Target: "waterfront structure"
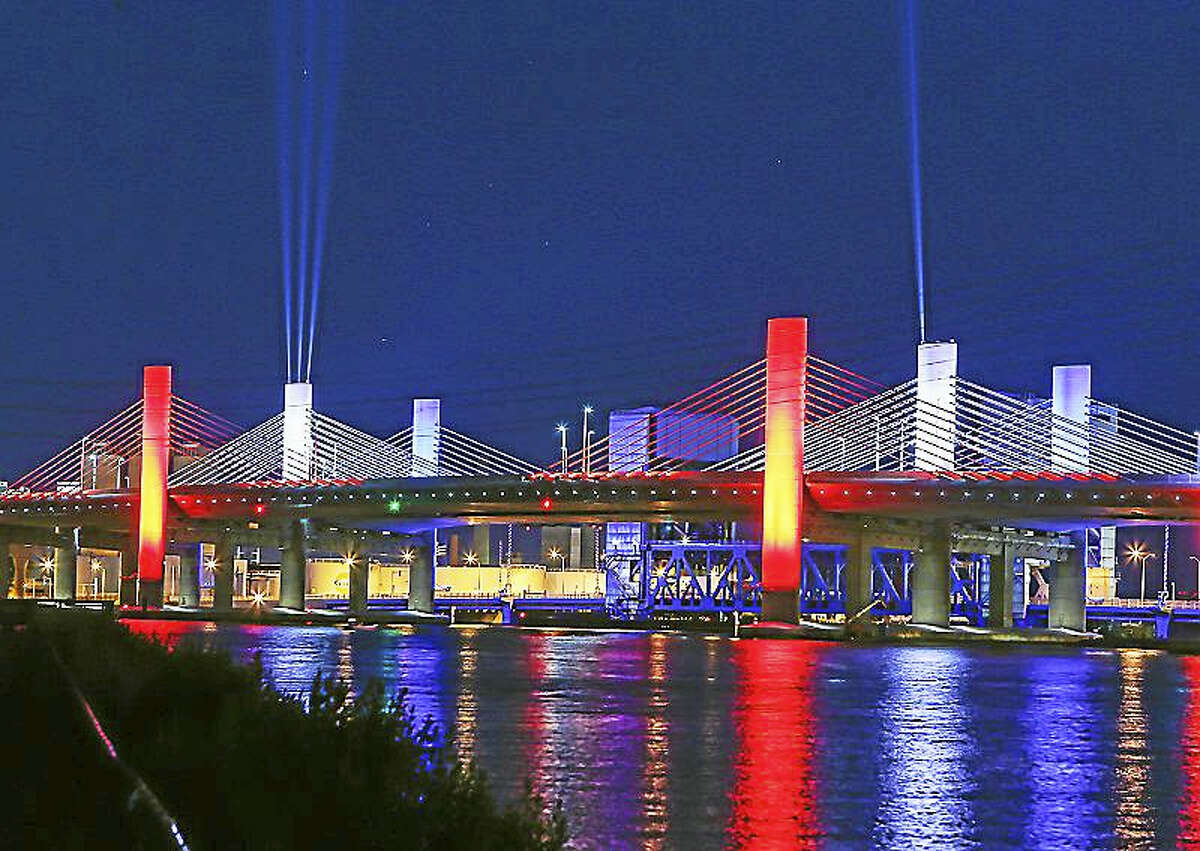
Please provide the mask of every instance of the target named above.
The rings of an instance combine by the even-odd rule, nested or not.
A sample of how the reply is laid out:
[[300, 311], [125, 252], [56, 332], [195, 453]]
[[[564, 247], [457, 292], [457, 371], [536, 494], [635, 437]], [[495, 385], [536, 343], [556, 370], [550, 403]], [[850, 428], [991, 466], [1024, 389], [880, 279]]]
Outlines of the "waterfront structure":
[[[368, 434], [314, 409], [311, 384], [287, 384], [282, 412], [247, 431], [173, 393], [170, 366], [146, 367], [142, 399], [3, 490], [0, 499], [3, 586], [64, 599], [115, 592], [123, 605], [163, 606], [164, 567], [171, 576], [167, 596], [172, 602], [226, 608], [249, 595], [298, 612], [313, 598], [337, 600], [315, 578], [330, 558], [346, 567], [345, 601], [352, 614], [363, 614], [380, 596], [427, 614], [498, 580], [483, 570], [514, 567], [513, 525], [542, 527], [524, 560], [546, 571], [584, 570], [598, 577], [592, 597], [555, 596], [547, 579], [539, 593], [506, 581], [491, 596], [498, 600], [542, 596], [620, 614], [677, 611], [761, 614], [766, 619], [794, 622], [806, 611], [862, 624], [883, 613], [938, 627], [960, 614], [1004, 628], [1044, 600], [1049, 626], [1084, 628], [1088, 530], [1126, 523], [1195, 523], [1200, 516], [1196, 435], [1095, 399], [1088, 365], [1055, 366], [1050, 399], [1011, 396], [959, 377], [956, 343], [935, 341], [918, 346], [914, 379], [891, 388], [808, 353], [806, 318], [770, 320], [766, 357], [673, 404], [613, 413], [607, 434], [548, 466], [531, 463], [445, 425], [437, 399], [417, 399], [411, 426], [385, 439]], [[503, 559], [492, 557], [493, 526], [502, 538]]]

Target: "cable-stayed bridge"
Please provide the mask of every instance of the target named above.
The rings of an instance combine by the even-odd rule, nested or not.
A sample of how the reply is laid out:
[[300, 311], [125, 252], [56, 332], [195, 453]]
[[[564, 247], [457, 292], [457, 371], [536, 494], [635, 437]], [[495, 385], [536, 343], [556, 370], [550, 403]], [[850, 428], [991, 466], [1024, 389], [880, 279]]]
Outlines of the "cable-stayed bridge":
[[609, 570], [608, 607], [614, 611], [762, 611], [765, 617], [793, 622], [801, 610], [837, 613], [856, 623], [880, 613], [910, 614], [919, 623], [941, 624], [967, 608], [996, 626], [1011, 625], [1015, 575], [1023, 575], [1029, 598], [1046, 600], [1050, 625], [1083, 627], [1086, 566], [1100, 527], [1139, 522], [1194, 523], [1200, 516], [1196, 434], [1093, 396], [1088, 365], [1055, 366], [1050, 397], [1009, 393], [959, 375], [955, 343], [920, 345], [914, 378], [892, 387], [808, 352], [806, 320], [771, 320], [767, 355], [670, 404], [612, 412], [606, 432], [547, 464], [527, 459], [442, 423], [438, 400], [415, 400], [412, 421], [392, 435], [374, 435], [314, 408], [311, 384], [288, 384], [282, 412], [246, 429], [173, 392], [170, 367], [146, 367], [142, 397], [8, 485], [0, 495], [0, 533], [8, 543], [49, 547], [54, 597], [74, 598], [81, 584], [72, 566], [83, 548], [122, 551], [120, 600], [130, 605], [161, 606], [164, 559], [170, 546], [181, 549], [182, 601], [196, 605], [203, 543], [213, 548], [214, 606], [231, 604], [230, 566], [238, 545], [280, 549], [279, 605], [303, 610], [314, 552], [338, 552], [349, 568], [348, 605], [366, 608], [369, 560], [398, 553], [408, 560], [406, 605], [432, 611], [438, 528], [506, 524], [582, 527], [593, 530], [592, 562]]

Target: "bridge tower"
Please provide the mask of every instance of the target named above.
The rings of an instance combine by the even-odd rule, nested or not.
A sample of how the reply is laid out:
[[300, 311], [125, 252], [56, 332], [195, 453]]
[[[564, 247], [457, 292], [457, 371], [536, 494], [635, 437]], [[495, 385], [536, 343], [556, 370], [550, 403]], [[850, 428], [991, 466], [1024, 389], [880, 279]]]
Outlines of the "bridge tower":
[[163, 600], [163, 568], [166, 548], [167, 482], [170, 465], [170, 417], [172, 390], [172, 367], [160, 365], [144, 367], [142, 422], [142, 460], [139, 499], [137, 574], [139, 583], [138, 602], [144, 607], [161, 607]]
[[[933, 472], [954, 470], [957, 433], [957, 343], [951, 341], [920, 343], [917, 352], [916, 400], [914, 438], [914, 469]], [[915, 565], [912, 582], [913, 622], [922, 624], [944, 626], [948, 624], [950, 605], [951, 530], [946, 523], [933, 523], [927, 529], [918, 552], [914, 553]]]
[[797, 623], [799, 618], [799, 595], [802, 558], [802, 527], [804, 484], [803, 463], [803, 442], [806, 394], [807, 317], [768, 319], [766, 369], [766, 443], [763, 503], [762, 594], [763, 621]]
[[[440, 458], [440, 399], [426, 398], [413, 400], [412, 435], [413, 476], [433, 476], [438, 473]], [[424, 547], [419, 548], [409, 568], [409, 592], [408, 605], [410, 610], [428, 613], [433, 613], [434, 586], [438, 544], [436, 527], [432, 527], [428, 536], [429, 541], [428, 560], [425, 556]]]
[[311, 382], [292, 382], [284, 385], [284, 399], [283, 450], [282, 473], [284, 481], [306, 481], [313, 478], [314, 443], [313, 438], [313, 395]]
[[[1087, 473], [1090, 466], [1089, 401], [1091, 394], [1091, 366], [1084, 364], [1053, 366], [1052, 380], [1051, 470], [1060, 473]], [[1068, 529], [1073, 547], [1057, 564], [1050, 588], [1048, 623], [1050, 628], [1086, 629], [1086, 528]]]

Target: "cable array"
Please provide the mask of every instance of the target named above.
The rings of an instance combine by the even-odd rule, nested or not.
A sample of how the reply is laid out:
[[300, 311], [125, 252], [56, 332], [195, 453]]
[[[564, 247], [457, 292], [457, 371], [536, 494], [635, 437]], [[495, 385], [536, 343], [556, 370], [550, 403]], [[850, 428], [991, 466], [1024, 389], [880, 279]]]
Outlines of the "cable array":
[[[1082, 422], [1054, 413], [1049, 399], [1015, 397], [962, 378], [954, 378], [940, 404], [919, 398], [914, 379], [806, 424], [804, 466], [808, 471], [909, 471], [939, 466], [939, 472], [961, 472], [1098, 474], [1116, 476], [1129, 474], [1164, 475], [1196, 473], [1200, 467], [1200, 446], [1196, 435], [1094, 399], [1087, 400], [1087, 420]], [[761, 443], [706, 468], [711, 471], [763, 469], [766, 454]]]
[[[550, 475], [573, 474], [591, 475], [638, 472], [660, 474], [698, 467], [708, 470], [752, 469], [761, 463], [766, 417], [766, 361], [761, 359], [722, 378], [699, 391], [664, 407], [626, 412], [626, 417], [613, 423], [609, 434], [589, 443], [548, 468]], [[806, 423], [811, 425], [870, 398], [884, 386], [837, 364], [810, 355], [806, 363]]]
[[[7, 492], [30, 493], [74, 493], [130, 487], [131, 463], [141, 457], [143, 401], [139, 399], [82, 437], [13, 482]], [[178, 457], [188, 458], [206, 454], [229, 440], [242, 430], [237, 425], [180, 396], [171, 395], [169, 427], [172, 452]]]
[[537, 465], [445, 426], [439, 425], [433, 435], [433, 454], [436, 461], [418, 456], [413, 445], [413, 429], [409, 427], [388, 438], [388, 442], [399, 447], [408, 447], [413, 462], [412, 475], [427, 476], [519, 476], [530, 475], [538, 471]]

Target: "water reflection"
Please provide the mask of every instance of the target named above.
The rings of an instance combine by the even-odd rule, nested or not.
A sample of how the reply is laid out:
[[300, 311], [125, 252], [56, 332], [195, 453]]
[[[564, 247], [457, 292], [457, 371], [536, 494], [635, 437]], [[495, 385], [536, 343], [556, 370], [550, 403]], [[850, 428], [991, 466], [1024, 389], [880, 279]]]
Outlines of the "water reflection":
[[1132, 652], [931, 647], [863, 647], [763, 640], [744, 641], [650, 633], [562, 633], [515, 629], [339, 629], [135, 622], [129, 627], [172, 644], [187, 641], [225, 649], [244, 661], [259, 652], [271, 681], [285, 691], [304, 692], [318, 672], [342, 675], [357, 689], [376, 676], [391, 690], [404, 686], [419, 717], [430, 716], [462, 754], [484, 767], [502, 798], [512, 799], [528, 780], [548, 799], [562, 801], [578, 848], [1050, 847], [1151, 848], [1200, 844], [1200, 658]]
[[1180, 660], [1187, 696], [1180, 732], [1180, 755], [1182, 782], [1182, 793], [1180, 797], [1178, 841], [1181, 847], [1200, 846], [1200, 656], [1186, 656]]
[[973, 739], [964, 705], [970, 658], [958, 648], [908, 647], [884, 649], [883, 677], [888, 685], [878, 708], [882, 772], [881, 798], [874, 839], [885, 847], [938, 848], [956, 847], [971, 843], [974, 818], [972, 804], [977, 792], [971, 770]]
[[816, 735], [811, 692], [815, 665], [824, 650], [823, 646], [784, 640], [744, 640], [732, 644], [733, 661], [737, 672], [737, 690], [733, 710], [738, 747], [733, 782], [731, 815], [728, 828], [728, 840], [738, 848], [816, 848], [821, 834], [813, 762]]
[[1116, 755], [1115, 778], [1116, 803], [1114, 832], [1121, 848], [1153, 847], [1154, 827], [1152, 813], [1146, 806], [1149, 796], [1151, 773], [1148, 745], [1148, 720], [1143, 698], [1145, 669], [1151, 651], [1130, 650], [1119, 653], [1119, 704], [1116, 719]]
[[667, 680], [668, 676], [667, 653], [667, 636], [653, 633], [649, 638], [646, 677], [650, 687], [647, 704], [645, 732], [645, 758], [642, 781], [642, 812], [646, 823], [643, 833], [645, 848], [662, 849], [668, 825], [668, 784], [670, 779]]
[[1024, 744], [1023, 765], [1030, 778], [1028, 817], [1023, 830], [1025, 846], [1064, 847], [1070, 846], [1091, 847], [1098, 838], [1110, 836], [1112, 827], [1107, 804], [1112, 767], [1111, 758], [1111, 729], [1104, 721], [1108, 714], [1103, 689], [1097, 689], [1098, 674], [1109, 672], [1111, 653], [1083, 655], [1076, 652], [1043, 654], [1023, 672], [1030, 692], [1018, 725], [1013, 731], [1014, 743]]

